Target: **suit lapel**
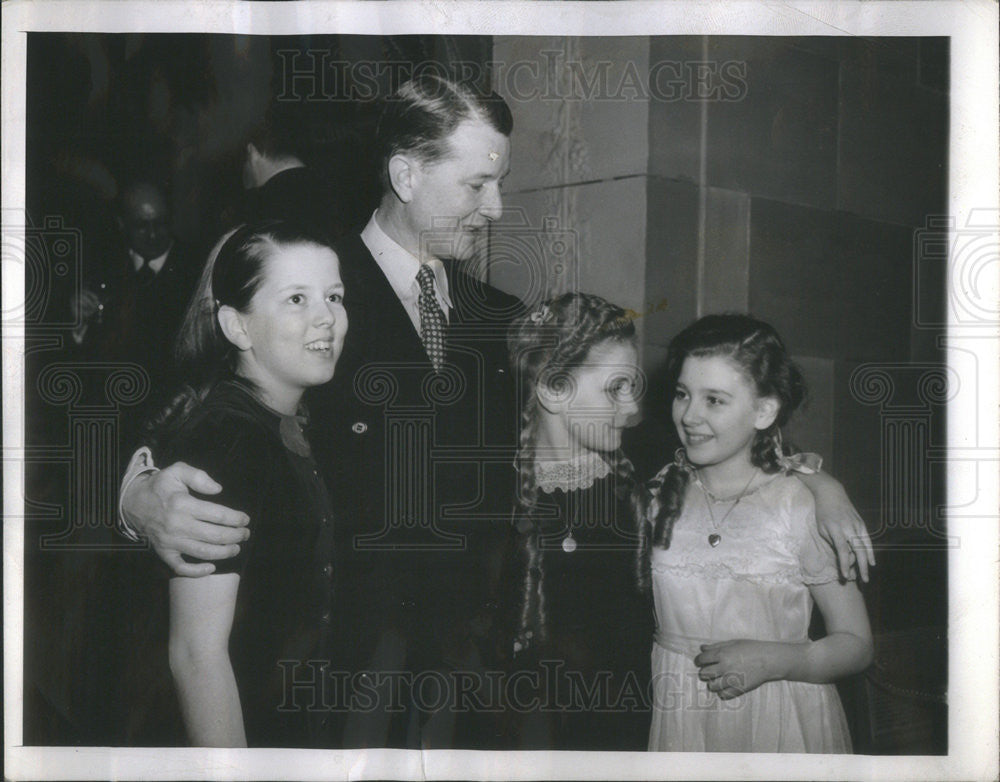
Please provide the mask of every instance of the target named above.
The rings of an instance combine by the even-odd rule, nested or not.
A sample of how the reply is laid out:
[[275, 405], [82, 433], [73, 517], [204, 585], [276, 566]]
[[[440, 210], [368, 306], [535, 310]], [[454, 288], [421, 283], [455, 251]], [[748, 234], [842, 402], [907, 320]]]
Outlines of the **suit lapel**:
[[422, 343], [407, 313], [388, 281], [359, 235], [352, 235], [342, 244], [341, 257], [347, 289], [349, 326], [348, 338], [363, 363], [428, 361]]

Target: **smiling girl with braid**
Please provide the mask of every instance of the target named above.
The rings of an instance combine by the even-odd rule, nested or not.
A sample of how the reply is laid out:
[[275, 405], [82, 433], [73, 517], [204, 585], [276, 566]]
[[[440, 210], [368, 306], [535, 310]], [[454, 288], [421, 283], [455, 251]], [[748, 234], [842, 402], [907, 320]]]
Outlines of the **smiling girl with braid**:
[[[833, 548], [820, 538], [813, 497], [792, 471], [819, 468], [784, 454], [780, 430], [805, 397], [805, 381], [773, 327], [744, 314], [704, 316], [675, 337], [668, 350], [667, 371], [673, 393], [672, 416], [683, 447], [654, 481], [654, 497], [640, 550], [656, 604], [657, 627], [652, 657], [655, 700], [648, 749], [677, 751], [849, 753], [851, 735], [833, 681], [864, 669], [872, 658], [872, 636], [863, 598], [854, 580], [839, 580]], [[822, 612], [827, 636], [811, 641], [807, 634], [814, 602]]]
[[622, 309], [595, 295], [563, 294], [512, 324], [509, 340], [510, 355], [523, 391], [519, 450], [516, 464], [520, 477], [515, 514], [518, 566], [512, 589], [517, 596], [517, 662], [530, 658], [541, 675], [537, 707], [521, 724], [520, 745], [567, 749], [644, 750], [649, 716], [647, 692], [652, 625], [651, 607], [634, 586], [634, 552], [639, 491], [632, 465], [621, 451], [622, 431], [636, 417], [639, 374], [634, 324]]

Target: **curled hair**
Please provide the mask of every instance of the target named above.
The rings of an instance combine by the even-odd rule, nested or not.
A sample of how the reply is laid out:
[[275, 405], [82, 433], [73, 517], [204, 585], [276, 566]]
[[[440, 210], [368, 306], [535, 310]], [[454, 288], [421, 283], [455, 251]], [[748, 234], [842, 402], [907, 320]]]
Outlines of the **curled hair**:
[[[802, 372], [792, 359], [779, 335], [771, 325], [746, 314], [727, 313], [702, 317], [677, 335], [669, 345], [666, 366], [668, 389], [676, 387], [685, 360], [690, 357], [703, 358], [716, 356], [728, 359], [752, 384], [758, 396], [775, 398], [780, 406], [775, 420], [767, 429], [756, 431], [750, 455], [751, 463], [768, 473], [780, 472], [779, 460], [782, 455], [780, 430], [805, 400], [807, 391]], [[668, 547], [673, 524], [679, 515], [691, 469], [680, 451], [677, 459], [657, 476], [652, 487], [655, 500], [651, 505], [652, 511], [640, 536], [639, 567], [639, 584], [648, 584], [649, 546]]]
[[220, 306], [230, 306], [240, 312], [246, 312], [263, 279], [267, 261], [284, 248], [296, 244], [328, 245], [322, 235], [312, 229], [289, 221], [268, 220], [240, 226], [218, 243], [206, 262], [181, 324], [174, 346], [173, 358], [179, 374], [185, 381], [180, 390], [165, 407], [150, 419], [145, 428], [145, 441], [154, 448], [180, 425], [220, 378], [234, 374], [237, 368], [238, 352], [222, 332], [217, 316]]
[[647, 483], [647, 503], [639, 523], [638, 545], [636, 550], [635, 567], [636, 581], [640, 590], [648, 591], [651, 585], [650, 568], [650, 555], [653, 547], [669, 548], [674, 524], [681, 513], [684, 496], [692, 472], [680, 449], [675, 460], [665, 467]]
[[746, 314], [727, 313], [705, 316], [682, 331], [672, 340], [668, 349], [666, 375], [669, 389], [675, 387], [687, 357], [702, 358], [716, 356], [728, 359], [753, 384], [757, 396], [775, 398], [779, 404], [777, 416], [771, 426], [756, 433], [750, 461], [767, 473], [779, 472], [778, 459], [780, 455], [775, 448], [781, 429], [806, 399], [807, 391], [802, 372], [790, 356], [781, 338], [771, 325]]
[[[514, 513], [521, 542], [519, 552], [520, 578], [520, 601], [518, 637], [523, 645], [528, 639], [543, 641], [546, 634], [544, 577], [544, 559], [540, 544], [540, 528], [534, 517], [539, 493], [534, 468], [540, 411], [537, 393], [539, 384], [544, 383], [561, 387], [570, 382], [570, 373], [585, 363], [593, 349], [608, 342], [631, 343], [635, 340], [635, 326], [623, 309], [598, 296], [580, 293], [567, 293], [548, 301], [538, 310], [522, 316], [512, 323], [508, 333], [508, 346], [511, 362], [522, 390], [521, 426], [518, 452], [515, 463], [518, 473], [518, 495]], [[644, 505], [641, 488], [635, 478], [633, 465], [619, 449], [610, 457], [619, 490], [627, 492], [636, 520], [640, 517]]]
[[445, 142], [462, 121], [477, 120], [484, 122], [502, 135], [509, 136], [513, 126], [512, 114], [504, 99], [495, 92], [484, 94], [467, 84], [452, 81], [436, 75], [425, 73], [406, 81], [385, 101], [377, 124], [375, 145], [380, 167], [380, 184], [384, 193], [389, 191], [388, 166], [389, 159], [400, 152], [409, 153], [425, 163], [437, 161], [449, 153]]

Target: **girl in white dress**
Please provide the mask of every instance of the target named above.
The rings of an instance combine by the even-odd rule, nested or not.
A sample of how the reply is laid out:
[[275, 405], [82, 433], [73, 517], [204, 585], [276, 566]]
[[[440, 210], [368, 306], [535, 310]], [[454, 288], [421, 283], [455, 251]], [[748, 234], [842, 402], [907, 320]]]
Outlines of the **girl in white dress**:
[[[654, 497], [640, 548], [640, 578], [652, 585], [657, 623], [652, 657], [653, 709], [649, 750], [850, 753], [850, 734], [833, 680], [864, 670], [873, 658], [872, 638], [864, 601], [854, 581], [839, 580], [833, 551], [818, 535], [812, 494], [788, 472], [804, 467], [783, 454], [779, 430], [806, 395], [803, 379], [772, 326], [744, 315], [714, 315], [702, 318], [673, 339], [668, 355], [668, 378], [675, 388], [672, 414], [683, 448], [654, 481]], [[822, 613], [828, 635], [812, 642], [807, 635], [814, 601]]]

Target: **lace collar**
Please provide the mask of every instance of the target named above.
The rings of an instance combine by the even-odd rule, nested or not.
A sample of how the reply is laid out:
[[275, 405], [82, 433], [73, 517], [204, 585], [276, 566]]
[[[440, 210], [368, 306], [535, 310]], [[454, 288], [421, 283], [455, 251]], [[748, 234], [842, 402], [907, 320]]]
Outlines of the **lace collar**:
[[536, 461], [534, 467], [536, 481], [539, 489], [549, 495], [557, 489], [567, 492], [590, 488], [596, 481], [604, 478], [612, 472], [612, 467], [596, 451], [586, 451], [565, 461]]

